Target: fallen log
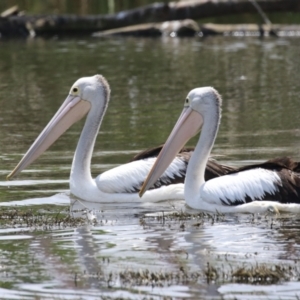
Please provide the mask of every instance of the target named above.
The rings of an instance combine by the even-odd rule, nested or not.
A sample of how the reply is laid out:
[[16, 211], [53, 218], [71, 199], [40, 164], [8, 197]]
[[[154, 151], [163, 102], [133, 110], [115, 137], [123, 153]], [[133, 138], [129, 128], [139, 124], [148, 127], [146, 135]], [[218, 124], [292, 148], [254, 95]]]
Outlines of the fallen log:
[[151, 23], [124, 27], [116, 29], [106, 30], [94, 33], [92, 36], [96, 37], [115, 36], [152, 36], [150, 37], [163, 36], [179, 37], [186, 36], [202, 36], [213, 35], [236, 36], [261, 36], [259, 37], [268, 36], [300, 36], [300, 25], [291, 25], [265, 24], [261, 25], [257, 24], [216, 24], [210, 23], [198, 25], [195, 21], [187, 19], [188, 20], [176, 21], [170, 21], [159, 23]]
[[30, 23], [20, 22], [17, 20], [12, 20], [8, 18], [4, 17], [0, 17], [0, 37], [23, 37], [34, 36], [35, 34], [30, 28]]
[[0, 16], [4, 18], [6, 18], [10, 16], [17, 15], [21, 14], [20, 13], [19, 8], [16, 4], [15, 6], [13, 6], [6, 10], [2, 12]]
[[97, 37], [112, 36], [116, 35], [127, 36], [142, 36], [144, 37], [149, 36], [153, 37], [158, 36], [170, 36], [175, 37], [190, 36], [194, 36], [200, 32], [200, 28], [196, 21], [188, 19], [185, 20], [173, 21], [168, 21], [160, 23], [150, 23], [130, 26], [114, 29], [106, 30], [98, 32], [92, 34], [92, 36]]
[[258, 36], [262, 37], [267, 36], [280, 36], [291, 37], [300, 36], [300, 25], [293, 25], [275, 24], [269, 25], [271, 24], [216, 24], [209, 23], [200, 25], [200, 29], [199, 36], [212, 35], [237, 36]]
[[[189, 19], [198, 20], [202, 18], [244, 13], [257, 13], [256, 9], [249, 0], [237, 0], [233, 1], [223, 0], [191, 0], [166, 3], [156, 3], [142, 7], [117, 13], [118, 14], [81, 16], [73, 15], [51, 15], [47, 16], [43, 15], [29, 16], [31, 15], [15, 16], [9, 16], [4, 18], [0, 23], [0, 33], [5, 36], [9, 35], [10, 31], [9, 23], [11, 23], [12, 35], [19, 35], [15, 27], [27, 28], [29, 34], [43, 35], [82, 34], [90, 34], [93, 32], [140, 24], [161, 22], [175, 20], [180, 20]], [[300, 0], [255, 0], [264, 12], [278, 11], [282, 12], [287, 11], [300, 11]]]

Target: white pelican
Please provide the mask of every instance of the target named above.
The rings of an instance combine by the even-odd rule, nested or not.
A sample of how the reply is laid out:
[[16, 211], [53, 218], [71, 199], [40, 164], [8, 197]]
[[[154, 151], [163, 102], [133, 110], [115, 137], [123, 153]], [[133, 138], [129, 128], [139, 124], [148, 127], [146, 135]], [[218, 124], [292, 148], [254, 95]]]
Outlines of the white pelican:
[[204, 170], [218, 131], [221, 117], [221, 98], [217, 91], [211, 87], [195, 88], [189, 92], [185, 101], [184, 108], [179, 118], [148, 176], [140, 192], [140, 197], [148, 189], [165, 170], [181, 147], [202, 128], [199, 140], [188, 164], [185, 181], [184, 194], [187, 205], [192, 208], [214, 212], [264, 212], [271, 209], [276, 212], [283, 211], [300, 212], [300, 164], [288, 158], [280, 158], [268, 161], [264, 163], [244, 167], [206, 182], [204, 176]]
[[[137, 193], [142, 185], [144, 179], [150, 170], [161, 147], [154, 148], [143, 152], [135, 157], [132, 162], [120, 166], [107, 171], [93, 179], [90, 172], [92, 154], [95, 142], [102, 120], [107, 108], [110, 97], [110, 88], [104, 77], [100, 75], [94, 76], [81, 78], [74, 83], [70, 90], [69, 94], [57, 112], [29, 149], [16, 167], [7, 177], [9, 179], [16, 175], [29, 165], [35, 160], [55, 142], [71, 125], [87, 115], [86, 121], [79, 140], [73, 160], [70, 177], [70, 190], [73, 195], [86, 201], [101, 202], [123, 201], [127, 202], [142, 201]], [[145, 195], [145, 201], [157, 201], [169, 199], [184, 199], [183, 190], [183, 183], [187, 164], [191, 154], [190, 150], [184, 150], [171, 162], [170, 166], [162, 176], [155, 182], [151, 188]], [[211, 160], [207, 169], [207, 179], [225, 174], [233, 168], [220, 165]]]

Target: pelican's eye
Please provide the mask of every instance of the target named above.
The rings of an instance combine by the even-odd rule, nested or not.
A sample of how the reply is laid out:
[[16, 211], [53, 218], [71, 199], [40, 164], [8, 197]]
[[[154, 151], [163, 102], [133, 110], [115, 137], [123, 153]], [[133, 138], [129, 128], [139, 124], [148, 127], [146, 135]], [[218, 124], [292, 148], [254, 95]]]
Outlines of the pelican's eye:
[[185, 101], [185, 106], [189, 105], [190, 100], [188, 99], [190, 98], [186, 98]]
[[72, 88], [72, 93], [74, 94], [78, 94], [79, 89], [77, 88], [79, 87], [76, 87]]
[[75, 87], [72, 87], [69, 93], [70, 95], [75, 96], [79, 96], [79, 89], [76, 85]]

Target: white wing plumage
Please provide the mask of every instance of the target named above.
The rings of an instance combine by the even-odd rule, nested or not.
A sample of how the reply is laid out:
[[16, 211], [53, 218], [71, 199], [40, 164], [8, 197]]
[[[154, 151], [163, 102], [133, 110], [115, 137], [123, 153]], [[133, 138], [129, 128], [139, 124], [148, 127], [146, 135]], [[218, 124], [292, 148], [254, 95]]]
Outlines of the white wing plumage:
[[261, 168], [257, 168], [219, 177], [205, 183], [200, 190], [200, 196], [203, 201], [219, 205], [235, 205], [244, 203], [255, 200], [261, 200], [267, 194], [275, 194], [281, 184], [281, 180], [277, 173], [270, 170], [266, 170]]
[[[99, 175], [95, 180], [97, 185], [100, 190], [106, 193], [134, 193], [138, 192], [140, 188], [146, 177], [150, 171], [157, 157], [151, 157], [121, 165], [115, 168], [109, 170]], [[187, 163], [180, 158], [176, 157], [155, 185], [155, 187], [159, 187], [162, 185], [170, 184], [175, 177], [182, 177], [185, 175]]]

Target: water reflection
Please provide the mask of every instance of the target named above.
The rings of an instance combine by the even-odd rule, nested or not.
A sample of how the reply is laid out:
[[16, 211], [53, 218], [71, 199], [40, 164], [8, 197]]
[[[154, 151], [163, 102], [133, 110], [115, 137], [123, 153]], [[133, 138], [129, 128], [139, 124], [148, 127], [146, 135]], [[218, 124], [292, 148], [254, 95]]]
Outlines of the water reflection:
[[[0, 230], [2, 245], [0, 249], [3, 254], [2, 266], [9, 278], [20, 277], [21, 281], [14, 285], [14, 292], [3, 289], [3, 295], [8, 296], [30, 297], [37, 294], [44, 297], [73, 296], [75, 288], [78, 299], [83, 295], [95, 297], [100, 288], [102, 296], [119, 294], [138, 299], [137, 295], [143, 294], [159, 298], [164, 295], [182, 298], [211, 297], [219, 298], [223, 295], [229, 298], [232, 293], [237, 293], [238, 299], [248, 299], [250, 291], [264, 293], [267, 299], [273, 296], [273, 285], [254, 285], [228, 284], [234, 271], [243, 268], [251, 269], [258, 265], [281, 266], [291, 271], [290, 281], [297, 280], [299, 273], [299, 242], [297, 237], [299, 219], [288, 216], [277, 218], [270, 216], [231, 216], [216, 218], [195, 216], [184, 219], [177, 219], [168, 214], [175, 212], [194, 212], [186, 208], [183, 202], [164, 202], [159, 205], [150, 203], [142, 205], [131, 204], [117, 205], [113, 204], [103, 205], [84, 202], [69, 198], [72, 203], [69, 211], [73, 217], [83, 217], [87, 206], [96, 218], [96, 222], [86, 221], [85, 225], [72, 229], [62, 227], [45, 232], [40, 236], [34, 227], [6, 230]], [[286, 283], [277, 283], [276, 288], [284, 295], [290, 295], [295, 292], [296, 282]], [[219, 275], [207, 284], [206, 271], [208, 262]], [[14, 244], [14, 258], [19, 262], [19, 270], [16, 274], [9, 265], [12, 259], [9, 255]], [[165, 278], [158, 281], [150, 277], [139, 278], [148, 273]], [[159, 217], [158, 211], [164, 211], [164, 218]], [[29, 278], [27, 272], [28, 268], [32, 270]], [[192, 273], [194, 277], [187, 277]], [[10, 250], [3, 253], [6, 248]]]
[[[161, 219], [146, 216], [160, 212], [187, 211], [184, 202], [174, 203], [109, 204], [97, 206], [91, 203], [83, 203], [71, 198], [68, 192], [68, 180], [72, 158], [83, 123], [75, 125], [30, 168], [20, 174], [15, 181], [6, 182], [5, 178], [50, 119], [65, 98], [71, 84], [79, 77], [102, 73], [108, 80], [112, 89], [112, 99], [98, 137], [93, 158], [92, 171], [94, 175], [127, 161], [138, 151], [164, 142], [181, 111], [183, 102], [188, 91], [197, 86], [212, 85], [223, 95], [223, 116], [219, 134], [213, 152], [222, 163], [237, 165], [261, 161], [277, 156], [290, 155], [299, 160], [299, 120], [297, 116], [300, 68], [298, 53], [300, 40], [294, 39], [209, 38], [205, 39], [118, 39], [0, 41], [0, 140], [1, 166], [0, 193], [1, 209], [17, 209], [41, 212], [56, 216], [58, 210], [84, 221], [82, 226], [55, 225], [49, 229], [26, 226], [22, 219], [17, 219], [16, 224], [9, 223], [9, 219], [3, 219], [0, 227], [2, 270], [0, 276], [1, 298], [67, 297], [78, 298], [82, 297], [99, 298], [99, 291], [105, 296], [139, 299], [143, 295], [159, 299], [167, 295], [180, 298], [234, 298], [248, 299], [258, 295], [267, 298], [274, 298], [274, 285], [243, 285], [226, 277], [208, 282], [205, 274], [208, 262], [221, 274], [229, 274], [241, 267], [251, 268], [257, 264], [265, 264], [271, 267], [275, 264], [290, 266], [296, 275], [299, 265], [298, 217], [290, 216], [286, 219], [276, 219], [271, 216], [256, 218], [249, 216], [227, 216], [222, 219], [198, 218], [186, 220]], [[194, 280], [163, 281], [152, 284], [141, 283], [131, 277], [129, 281], [121, 280], [118, 272], [137, 274], [148, 269], [155, 275], [163, 271], [168, 274], [183, 274], [181, 270], [193, 272]], [[289, 283], [280, 282], [275, 286], [283, 298], [296, 294], [295, 289], [299, 287], [296, 276], [291, 276]], [[82, 213], [87, 207], [97, 217], [97, 224], [90, 223]]]

